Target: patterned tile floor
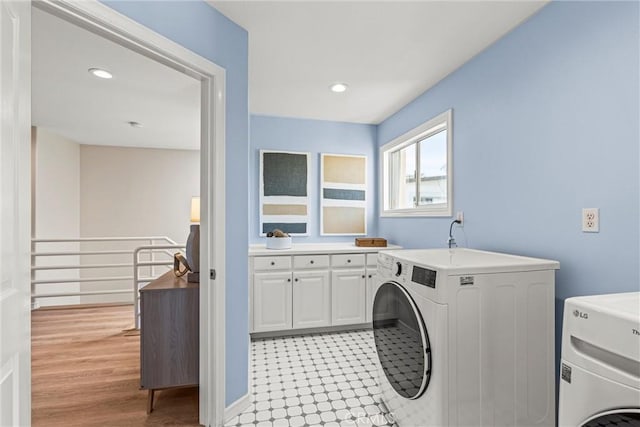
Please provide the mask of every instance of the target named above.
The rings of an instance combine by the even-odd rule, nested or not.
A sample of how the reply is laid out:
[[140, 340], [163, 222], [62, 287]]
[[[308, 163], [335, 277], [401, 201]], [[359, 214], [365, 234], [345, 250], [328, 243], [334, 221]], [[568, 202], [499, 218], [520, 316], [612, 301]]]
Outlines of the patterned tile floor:
[[311, 426], [389, 426], [393, 425], [383, 405], [379, 404], [379, 390], [376, 380], [376, 357], [372, 330], [343, 332], [257, 340], [252, 342], [253, 386], [252, 405], [244, 412], [228, 422], [226, 426], [290, 426], [294, 427]]

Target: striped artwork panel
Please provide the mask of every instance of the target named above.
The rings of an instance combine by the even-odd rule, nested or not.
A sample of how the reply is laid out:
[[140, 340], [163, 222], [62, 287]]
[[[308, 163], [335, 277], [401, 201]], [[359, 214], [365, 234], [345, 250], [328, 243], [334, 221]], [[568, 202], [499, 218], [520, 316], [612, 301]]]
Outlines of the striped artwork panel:
[[304, 153], [260, 150], [260, 235], [264, 236], [275, 229], [279, 229], [292, 235], [308, 235], [308, 228], [309, 214], [308, 209], [310, 188], [309, 187], [310, 153]]
[[366, 235], [366, 156], [356, 155], [322, 154], [321, 161], [321, 235]]

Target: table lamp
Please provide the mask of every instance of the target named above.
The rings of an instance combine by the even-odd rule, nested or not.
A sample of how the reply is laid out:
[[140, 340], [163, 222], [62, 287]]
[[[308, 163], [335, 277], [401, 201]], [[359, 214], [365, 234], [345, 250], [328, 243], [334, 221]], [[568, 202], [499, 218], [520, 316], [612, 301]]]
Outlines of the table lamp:
[[187, 282], [199, 282], [199, 267], [200, 245], [200, 234], [199, 230], [200, 224], [200, 197], [193, 196], [191, 202], [191, 218], [190, 233], [187, 239], [186, 246], [186, 257], [191, 271], [187, 275]]

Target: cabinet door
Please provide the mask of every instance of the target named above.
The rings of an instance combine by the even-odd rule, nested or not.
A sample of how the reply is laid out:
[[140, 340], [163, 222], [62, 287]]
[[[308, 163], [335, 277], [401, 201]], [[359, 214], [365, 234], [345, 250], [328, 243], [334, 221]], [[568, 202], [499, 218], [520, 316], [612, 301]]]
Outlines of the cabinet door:
[[141, 331], [140, 335], [141, 347], [141, 389], [156, 389], [199, 384], [199, 288], [169, 288], [141, 292]]
[[378, 281], [377, 268], [368, 267], [366, 270], [366, 322], [372, 322], [373, 301], [376, 293], [378, 289], [381, 285]]
[[331, 310], [329, 275], [328, 271], [309, 271], [305, 272], [294, 272], [293, 277], [293, 328], [302, 328], [326, 326], [330, 325], [331, 320], [330, 316]]
[[258, 332], [291, 329], [292, 325], [292, 276], [290, 272], [282, 273], [255, 273], [253, 283], [254, 313], [253, 311], [254, 332]]
[[332, 306], [331, 310], [332, 318], [332, 325], [340, 325], [364, 323], [366, 320], [365, 310], [366, 300], [366, 292], [365, 269], [355, 270], [332, 271], [331, 290]]

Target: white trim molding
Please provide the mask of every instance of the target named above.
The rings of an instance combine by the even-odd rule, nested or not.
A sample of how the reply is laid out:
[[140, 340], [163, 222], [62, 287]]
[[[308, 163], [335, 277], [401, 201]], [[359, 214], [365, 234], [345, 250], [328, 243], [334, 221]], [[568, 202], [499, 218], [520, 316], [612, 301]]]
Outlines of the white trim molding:
[[239, 415], [245, 411], [251, 404], [251, 392], [249, 388], [249, 392], [231, 404], [225, 409], [224, 414], [224, 420], [225, 424], [232, 420], [235, 417]]
[[[451, 216], [453, 211], [453, 128], [452, 109], [449, 109], [380, 147], [379, 156], [379, 205], [381, 217], [442, 217]], [[446, 130], [447, 145], [446, 150], [447, 155], [446, 164], [447, 191], [446, 198], [446, 203], [435, 203], [428, 205], [417, 206], [412, 208], [389, 209], [390, 177], [389, 154], [421, 141], [443, 131]], [[420, 170], [420, 157], [416, 155], [415, 163], [417, 174]], [[416, 179], [416, 188], [420, 180]], [[416, 197], [418, 197], [418, 193], [416, 189]]]
[[[200, 266], [202, 279], [200, 289], [200, 370], [199, 423], [206, 426], [219, 426], [223, 425], [225, 394], [225, 364], [224, 360], [225, 326], [225, 290], [226, 282], [225, 259], [225, 138], [226, 78], [225, 69], [103, 4], [96, 0], [40, 0], [32, 3], [36, 7], [89, 30], [125, 47], [190, 76], [201, 82], [201, 254]], [[216, 270], [215, 280], [208, 279], [210, 270]]]

